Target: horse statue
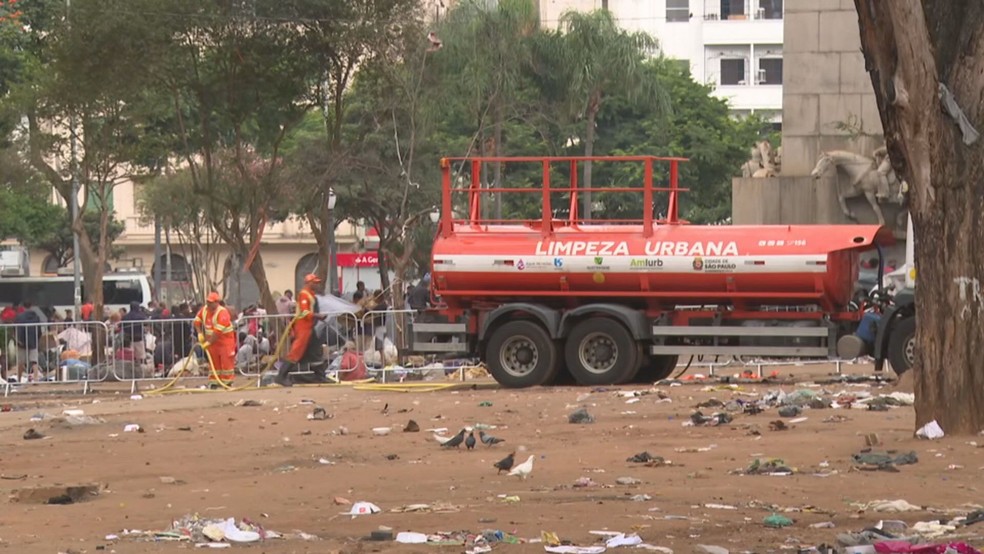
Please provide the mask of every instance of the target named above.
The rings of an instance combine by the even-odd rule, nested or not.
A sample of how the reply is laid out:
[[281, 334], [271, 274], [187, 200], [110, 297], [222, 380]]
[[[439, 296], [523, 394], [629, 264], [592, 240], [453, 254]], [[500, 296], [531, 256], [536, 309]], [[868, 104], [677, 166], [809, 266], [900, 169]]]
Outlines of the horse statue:
[[837, 193], [838, 201], [843, 213], [851, 220], [858, 221], [856, 215], [847, 207], [846, 199], [864, 196], [870, 205], [878, 220], [878, 225], [885, 225], [885, 220], [878, 201], [900, 201], [898, 194], [893, 198], [891, 191], [894, 185], [900, 191], [903, 186], [896, 177], [887, 156], [887, 150], [880, 148], [875, 151], [875, 159], [847, 151], [835, 150], [822, 152], [811, 174], [815, 179], [819, 179], [832, 168], [838, 173], [843, 172], [847, 178], [847, 187], [842, 186], [843, 180], [837, 179]]
[[750, 177], [755, 178], [774, 177], [778, 175], [770, 142], [766, 139], [757, 141], [750, 151], [751, 159], [742, 166], [742, 176], [746, 178]]

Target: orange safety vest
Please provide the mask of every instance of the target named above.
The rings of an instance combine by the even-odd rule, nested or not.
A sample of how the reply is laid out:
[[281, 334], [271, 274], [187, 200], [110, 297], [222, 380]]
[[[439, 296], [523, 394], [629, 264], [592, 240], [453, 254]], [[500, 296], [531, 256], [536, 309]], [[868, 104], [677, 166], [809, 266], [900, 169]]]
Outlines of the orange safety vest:
[[313, 293], [306, 288], [302, 288], [300, 292], [299, 292], [295, 318], [299, 320], [309, 320], [313, 318], [313, 309], [315, 302], [315, 297]]
[[207, 306], [203, 306], [196, 316], [193, 323], [195, 327], [201, 331], [204, 325], [204, 333], [208, 339], [214, 332], [220, 335], [215, 343], [230, 342], [235, 338], [233, 333], [234, 329], [229, 312], [226, 308], [220, 305], [215, 311], [210, 319], [207, 316]]

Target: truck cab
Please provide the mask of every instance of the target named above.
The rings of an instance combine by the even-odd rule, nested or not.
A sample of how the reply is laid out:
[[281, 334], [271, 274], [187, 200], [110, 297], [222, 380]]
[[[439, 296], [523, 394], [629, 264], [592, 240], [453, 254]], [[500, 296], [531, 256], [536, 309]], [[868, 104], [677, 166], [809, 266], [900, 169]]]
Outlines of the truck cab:
[[914, 249], [915, 237], [911, 214], [907, 222], [906, 260], [902, 268], [904, 276], [904, 286], [895, 292], [892, 304], [879, 320], [872, 352], [875, 362], [875, 371], [882, 371], [887, 360], [894, 370], [899, 376], [913, 367], [915, 359], [915, 331], [916, 327], [915, 282], [917, 272], [914, 259]]

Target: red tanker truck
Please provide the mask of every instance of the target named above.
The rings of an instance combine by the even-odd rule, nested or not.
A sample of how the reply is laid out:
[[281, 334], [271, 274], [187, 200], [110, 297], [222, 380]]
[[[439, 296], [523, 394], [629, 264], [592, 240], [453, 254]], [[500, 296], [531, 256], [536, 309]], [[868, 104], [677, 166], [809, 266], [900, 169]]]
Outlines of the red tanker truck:
[[[499, 383], [510, 388], [552, 383], [564, 370], [582, 385], [605, 385], [669, 377], [682, 356], [737, 356], [809, 358], [854, 357], [872, 350], [870, 334], [858, 332], [864, 313], [851, 306], [861, 253], [894, 241], [888, 228], [870, 225], [692, 225], [679, 219], [679, 167], [686, 159], [642, 156], [624, 157], [443, 158], [441, 214], [431, 260], [431, 294], [435, 308], [414, 322], [414, 351], [479, 356]], [[579, 217], [579, 195], [591, 190], [597, 198], [610, 193], [638, 196], [640, 219], [614, 221]], [[583, 163], [633, 164], [642, 182], [633, 186], [580, 189], [576, 179]], [[490, 189], [481, 185], [482, 165], [499, 162], [506, 165], [533, 164], [537, 167], [538, 187]], [[540, 217], [500, 221], [483, 217], [482, 200], [492, 194], [527, 195], [527, 206], [535, 201]], [[452, 177], [456, 167], [469, 169], [469, 183]], [[664, 195], [665, 217], [655, 216], [658, 196]], [[667, 185], [654, 186], [657, 174]]]

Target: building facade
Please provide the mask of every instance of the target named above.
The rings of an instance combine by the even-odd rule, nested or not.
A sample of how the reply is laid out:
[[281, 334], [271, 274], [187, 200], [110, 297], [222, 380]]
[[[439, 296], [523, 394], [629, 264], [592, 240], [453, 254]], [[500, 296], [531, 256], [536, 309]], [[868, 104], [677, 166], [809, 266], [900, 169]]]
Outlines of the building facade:
[[643, 31], [657, 37], [664, 55], [687, 63], [695, 80], [713, 86], [715, 95], [728, 101], [735, 116], [758, 113], [778, 125], [782, 123], [784, 68], [783, 41], [784, 33], [784, 0], [539, 0], [540, 21], [548, 27], [557, 27], [563, 13], [569, 10], [584, 11], [608, 9], [623, 28], [630, 31]]
[[[141, 216], [139, 208], [139, 192], [131, 182], [124, 182], [113, 188], [112, 203], [116, 218], [124, 224], [124, 231], [113, 244], [122, 254], [118, 259], [110, 261], [110, 269], [136, 269], [153, 278], [156, 264], [160, 267], [162, 282], [158, 297], [167, 302], [182, 301], [190, 294], [192, 274], [189, 246], [182, 244], [176, 233], [162, 233], [160, 258], [155, 260], [155, 225]], [[269, 224], [264, 230], [261, 250], [270, 290], [276, 292], [299, 288], [304, 275], [316, 270], [318, 245], [310, 229], [303, 221], [293, 220]], [[337, 257], [339, 285], [343, 293], [354, 291], [358, 281], [363, 281], [370, 290], [379, 288], [378, 260], [375, 250], [379, 241], [364, 229], [347, 222], [341, 222], [336, 231]], [[249, 272], [243, 269], [243, 263], [223, 243], [210, 244], [215, 262], [211, 272], [216, 276], [227, 273], [222, 292], [231, 304], [242, 307], [257, 301], [259, 296], [257, 284]], [[30, 251], [29, 256], [29, 276], [55, 275], [60, 271], [57, 260], [43, 251]], [[57, 194], [53, 192], [53, 202], [65, 204]], [[15, 246], [9, 240], [6, 246]]]

